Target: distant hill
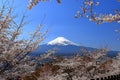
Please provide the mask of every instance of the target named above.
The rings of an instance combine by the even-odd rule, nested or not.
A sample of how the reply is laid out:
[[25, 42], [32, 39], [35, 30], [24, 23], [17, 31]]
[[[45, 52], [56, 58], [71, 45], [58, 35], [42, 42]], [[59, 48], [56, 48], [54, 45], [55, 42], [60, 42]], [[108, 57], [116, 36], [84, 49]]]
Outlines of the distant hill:
[[[80, 51], [80, 49], [85, 49], [89, 51], [99, 50], [96, 48], [87, 47], [83, 46], [80, 46], [77, 44], [69, 40], [64, 38], [65, 37], [59, 37], [51, 41], [46, 44], [40, 45], [36, 50], [32, 52], [32, 55], [37, 55], [35, 56], [42, 54], [47, 53], [48, 50], [51, 50], [55, 48], [57, 49], [55, 55], [66, 56], [71, 56], [77, 54], [83, 55], [82, 54]], [[107, 56], [112, 57], [118, 56], [117, 55], [119, 51], [108, 51], [107, 54]]]

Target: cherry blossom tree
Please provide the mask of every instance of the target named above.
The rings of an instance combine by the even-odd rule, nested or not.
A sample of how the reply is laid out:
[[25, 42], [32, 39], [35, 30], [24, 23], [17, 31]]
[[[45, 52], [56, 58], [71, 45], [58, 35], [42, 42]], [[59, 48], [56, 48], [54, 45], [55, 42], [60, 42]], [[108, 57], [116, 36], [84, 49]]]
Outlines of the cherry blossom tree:
[[[81, 3], [81, 9], [80, 10], [76, 12], [75, 17], [76, 18], [81, 17], [85, 17], [89, 19], [89, 20], [94, 22], [98, 24], [105, 23], [116, 22], [120, 23], [120, 12], [117, 8], [114, 12], [114, 14], [111, 13], [109, 14], [96, 13], [94, 9], [96, 7], [100, 5], [100, 1], [94, 0], [84, 0], [83, 3], [82, 5]], [[119, 0], [117, 1], [120, 2]]]
[[[23, 76], [27, 74], [30, 74], [33, 70], [34, 72], [36, 65], [37, 67], [37, 61], [41, 60], [42, 59], [47, 57], [45, 55], [37, 57], [31, 57], [29, 54], [38, 47], [40, 43], [44, 40], [45, 35], [47, 31], [42, 32], [41, 29], [42, 25], [40, 24], [37, 28], [30, 36], [28, 39], [24, 39], [20, 38], [21, 33], [22, 35], [22, 30], [25, 25], [27, 22], [25, 20], [25, 15], [22, 16], [21, 21], [20, 19], [18, 23], [16, 20], [17, 17], [13, 15], [13, 8], [11, 7], [7, 7], [4, 3], [0, 10], [0, 79], [5, 78], [8, 80], [10, 79], [14, 80], [13, 78], [16, 76]], [[48, 58], [51, 53], [50, 54], [50, 51], [47, 55]]]
[[[31, 9], [40, 2], [49, 2], [51, 0], [29, 0], [28, 10], [29, 9]], [[61, 0], [55, 0], [58, 1], [56, 2], [60, 4], [61, 2]]]

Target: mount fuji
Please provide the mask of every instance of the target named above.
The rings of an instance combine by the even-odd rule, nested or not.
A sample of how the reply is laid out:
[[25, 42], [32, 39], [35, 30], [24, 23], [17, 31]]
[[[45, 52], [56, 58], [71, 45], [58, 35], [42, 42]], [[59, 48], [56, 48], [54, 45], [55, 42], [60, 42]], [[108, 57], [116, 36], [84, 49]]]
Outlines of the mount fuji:
[[[56, 50], [57, 48], [55, 55], [66, 56], [71, 56], [79, 53], [80, 54], [81, 54], [80, 51], [80, 49], [85, 49], [89, 51], [93, 51], [98, 49], [96, 48], [87, 47], [83, 46], [79, 46], [79, 44], [77, 44], [63, 37], [58, 37], [53, 40], [45, 44], [39, 46], [36, 50], [32, 52], [32, 54], [37, 56], [38, 55], [42, 54], [47, 53], [48, 50], [51, 50], [55, 48]], [[107, 55], [110, 56], [115, 57], [113, 56], [117, 56], [118, 51], [108, 51]]]
[[47, 43], [49, 45], [59, 45], [63, 46], [70, 45], [78, 46], [79, 45], [63, 37], [57, 37], [57, 38]]

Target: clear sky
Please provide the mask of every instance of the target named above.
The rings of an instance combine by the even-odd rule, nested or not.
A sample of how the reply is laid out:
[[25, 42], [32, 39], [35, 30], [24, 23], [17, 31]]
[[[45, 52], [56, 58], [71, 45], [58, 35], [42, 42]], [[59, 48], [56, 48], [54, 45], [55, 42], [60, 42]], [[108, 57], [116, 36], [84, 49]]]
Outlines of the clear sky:
[[[110, 49], [115, 50], [120, 50], [120, 41], [116, 41], [118, 40], [116, 39], [120, 37], [120, 34], [118, 34], [113, 30], [118, 29], [119, 29], [120, 25], [120, 24], [116, 23], [117, 22], [110, 23], [106, 23], [98, 25], [96, 23], [92, 22], [85, 18], [81, 18], [75, 19], [74, 16], [77, 10], [78, 11], [80, 8], [80, 6], [83, 0], [62, 0], [62, 3], [57, 5], [56, 0], [51, 0], [51, 2], [41, 3], [40, 3], [31, 10], [27, 10], [26, 8], [28, 4], [29, 0], [15, 0], [14, 3], [15, 9], [15, 13], [19, 16], [18, 18], [18, 22], [20, 17], [23, 13], [26, 13], [27, 16], [26, 21], [30, 21], [30, 23], [24, 27], [23, 31], [25, 34], [24, 33], [24, 38], [28, 37], [28, 32], [32, 32], [37, 26], [39, 24], [40, 24], [45, 15], [46, 16], [44, 21], [43, 24], [43, 31], [47, 29], [49, 30], [49, 31], [46, 36], [46, 38], [43, 43], [47, 43], [47, 42], [52, 40], [56, 38], [57, 37], [61, 36], [66, 38], [82, 46], [94, 47], [98, 48], [102, 48], [106, 46]], [[120, 9], [120, 3], [116, 2], [119, 0], [98, 0], [101, 4], [97, 7], [95, 8], [96, 12], [107, 13], [105, 14], [112, 12], [113, 14], [114, 9]]]

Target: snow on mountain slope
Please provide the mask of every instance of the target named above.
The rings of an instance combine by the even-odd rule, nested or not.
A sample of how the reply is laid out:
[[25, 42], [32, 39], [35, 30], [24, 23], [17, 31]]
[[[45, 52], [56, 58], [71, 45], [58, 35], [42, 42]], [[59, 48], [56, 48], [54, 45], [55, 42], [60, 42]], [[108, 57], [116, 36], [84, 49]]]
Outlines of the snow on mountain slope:
[[57, 38], [49, 42], [48, 41], [48, 45], [64, 45], [62, 46], [69, 45], [74, 45], [78, 46], [79, 45], [63, 37], [57, 37]]

